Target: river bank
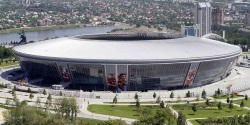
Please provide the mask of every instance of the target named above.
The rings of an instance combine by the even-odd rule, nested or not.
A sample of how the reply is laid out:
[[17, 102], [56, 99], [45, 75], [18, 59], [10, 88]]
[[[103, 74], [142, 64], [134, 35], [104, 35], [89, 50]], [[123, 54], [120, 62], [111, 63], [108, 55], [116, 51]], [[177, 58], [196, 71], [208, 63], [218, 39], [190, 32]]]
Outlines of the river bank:
[[[74, 28], [89, 27], [97, 27], [102, 26], [100, 27], [106, 26], [110, 26], [110, 25], [101, 25], [93, 26], [82, 24], [69, 24], [65, 25], [60, 25], [52, 26], [36, 27], [32, 27], [16, 28], [8, 29], [4, 30], [0, 30], [0, 34], [16, 33], [20, 33], [24, 30], [26, 32], [42, 31], [50, 30], [63, 29]], [[113, 25], [115, 26], [121, 26], [121, 24], [118, 25]], [[113, 26], [112, 24], [111, 27], [112, 26]]]
[[[71, 28], [65, 27], [60, 28], [60, 27], [57, 29], [48, 29], [46, 26], [46, 29], [40, 29], [40, 27], [38, 32], [36, 29], [31, 29], [36, 31], [34, 31], [27, 32], [27, 30], [25, 30], [26, 37], [28, 42], [33, 41], [41, 41], [46, 39], [50, 39], [55, 38], [68, 36], [66, 37], [69, 37], [84, 34], [93, 34], [102, 33], [106, 33], [116, 28], [126, 28], [128, 27], [115, 26], [117, 25], [107, 26], [100, 25], [98, 26], [79, 26]], [[15, 33], [10, 33], [0, 34], [0, 43], [10, 43], [11, 41], [18, 42], [20, 41], [20, 36], [17, 34], [23, 31], [21, 30], [18, 31], [13, 32]]]

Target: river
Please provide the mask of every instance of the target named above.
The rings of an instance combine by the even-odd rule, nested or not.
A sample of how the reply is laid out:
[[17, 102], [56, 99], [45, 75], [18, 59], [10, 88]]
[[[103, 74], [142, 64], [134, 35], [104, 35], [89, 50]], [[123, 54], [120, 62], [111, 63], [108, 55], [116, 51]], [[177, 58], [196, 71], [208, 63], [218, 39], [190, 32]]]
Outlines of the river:
[[[111, 30], [116, 28], [120, 28], [122, 27], [112, 26], [100, 26], [98, 27], [90, 27], [76, 28], [60, 29], [50, 30], [42, 31], [26, 32], [27, 41], [36, 41], [43, 40], [47, 38], [63, 37], [66, 36], [72, 36], [84, 34], [91, 34], [102, 33], [106, 33]], [[0, 34], [0, 43], [6, 42], [8, 43], [12, 41], [20, 41], [20, 37], [18, 33], [10, 33], [8, 34]]]

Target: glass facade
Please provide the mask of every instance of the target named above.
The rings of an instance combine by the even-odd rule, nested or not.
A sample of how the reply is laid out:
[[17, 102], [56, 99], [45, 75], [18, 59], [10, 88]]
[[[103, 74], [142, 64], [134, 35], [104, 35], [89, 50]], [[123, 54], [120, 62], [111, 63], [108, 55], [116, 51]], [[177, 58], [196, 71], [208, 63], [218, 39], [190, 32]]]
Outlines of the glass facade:
[[200, 62], [180, 63], [174, 64], [145, 64], [141, 65], [137, 64], [96, 64], [71, 63], [61, 62], [52, 62], [39, 60], [29, 59], [21, 57], [17, 57], [18, 61], [20, 61], [21, 66], [27, 75], [29, 79], [43, 78], [42, 85], [50, 86], [53, 84], [58, 84], [61, 82], [70, 82], [69, 88], [86, 90], [111, 91], [115, 92], [139, 90], [137, 91], [153, 90], [176, 89], [186, 87], [195, 87], [204, 85], [212, 83], [220, 80], [224, 78], [226, 73], [230, 73], [231, 68], [236, 62], [238, 58], [234, 57], [225, 59], [208, 61]]
[[72, 77], [72, 83], [70, 87], [75, 88], [80, 88], [86, 90], [103, 90], [104, 88], [103, 80], [104, 78], [104, 67], [101, 65], [82, 64], [77, 64], [69, 63], [68, 66], [70, 70]]
[[43, 79], [42, 85], [47, 86], [49, 86], [55, 84], [60, 83], [61, 79], [57, 68], [56, 63], [47, 62], [35, 61], [37, 62], [27, 61], [22, 61], [21, 64], [22, 69], [24, 70], [28, 77], [27, 77], [29, 80], [41, 78]]
[[160, 89], [168, 89], [180, 86], [182, 87], [183, 85], [184, 80], [190, 64], [188, 63], [185, 63], [181, 64], [162, 64], [142, 65], [131, 65], [127, 68], [129, 68], [130, 81], [129, 89], [132, 90], [141, 90]]
[[220, 80], [222, 79], [225, 72], [228, 66], [231, 59], [232, 58], [227, 58], [229, 59], [218, 60], [203, 62], [201, 62], [193, 84], [192, 87], [195, 87], [204, 85], [219, 81]]

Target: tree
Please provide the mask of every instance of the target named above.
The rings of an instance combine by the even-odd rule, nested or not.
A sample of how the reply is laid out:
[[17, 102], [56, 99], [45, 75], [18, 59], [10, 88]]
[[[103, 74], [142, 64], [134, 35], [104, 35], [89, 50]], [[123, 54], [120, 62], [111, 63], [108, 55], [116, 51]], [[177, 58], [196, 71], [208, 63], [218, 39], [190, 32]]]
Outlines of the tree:
[[47, 95], [47, 93], [45, 89], [44, 88], [43, 94], [46, 95]]
[[174, 95], [173, 90], [170, 95], [170, 97], [172, 100], [173, 102]]
[[245, 105], [243, 99], [242, 102], [241, 101], [240, 106], [242, 109], [242, 111]]
[[164, 124], [166, 119], [168, 115], [166, 111], [164, 110], [157, 110], [155, 116], [154, 115], [155, 123], [157, 125], [163, 125]]
[[[125, 121], [118, 119], [114, 119], [116, 120], [108, 120], [99, 122], [97, 125], [127, 125]], [[83, 122], [83, 125], [87, 123], [85, 122]]]
[[41, 107], [41, 101], [40, 97], [37, 97], [36, 104], [37, 107]]
[[12, 89], [12, 95], [13, 97], [16, 96], [16, 90], [14, 89]]
[[157, 95], [156, 94], [154, 91], [153, 98], [155, 99]]
[[209, 105], [209, 99], [207, 99], [205, 103], [208, 107]]
[[185, 115], [181, 112], [178, 112], [177, 125], [186, 125], [186, 119]]
[[161, 99], [160, 96], [158, 96], [156, 102], [156, 103], [160, 103]]
[[31, 93], [30, 92], [29, 99], [31, 99], [31, 102], [32, 100], [34, 97], [35, 96]]
[[222, 108], [221, 105], [221, 100], [218, 105], [218, 107], [219, 113]]
[[134, 98], [136, 101], [138, 98], [138, 94], [136, 92]]
[[146, 124], [148, 119], [150, 119], [152, 112], [150, 108], [146, 107], [140, 107], [137, 111], [138, 113], [140, 122], [141, 122]]
[[227, 99], [228, 100], [226, 100], [229, 105], [230, 100], [228, 96]]
[[27, 92], [31, 93], [32, 92], [30, 88], [28, 88]]
[[186, 94], [186, 96], [188, 99], [191, 95], [189, 90]]
[[165, 105], [163, 99], [160, 103], [160, 107], [163, 108], [165, 108]]
[[192, 107], [192, 109], [194, 113], [194, 115], [197, 110], [196, 104], [194, 103]]
[[139, 98], [137, 98], [136, 103], [136, 107], [139, 108], [140, 108], [140, 105]]
[[181, 100], [181, 99], [180, 95], [178, 95], [177, 100], [178, 104]]
[[61, 97], [63, 94], [61, 90], [59, 94]]
[[20, 103], [18, 98], [16, 97], [18, 96], [13, 96], [13, 103], [11, 103], [15, 106], [19, 106]]
[[117, 97], [116, 95], [113, 99], [113, 104], [116, 104], [117, 102]]
[[136, 29], [137, 28], [141, 27], [141, 24], [137, 23], [136, 25]]
[[44, 104], [45, 111], [49, 111], [48, 110], [50, 106], [49, 105], [49, 100], [46, 100], [45, 105]]
[[16, 91], [16, 84], [13, 89], [14, 90]]
[[231, 109], [231, 112], [233, 108], [234, 108], [232, 99], [229, 104], [229, 107], [227, 108]]
[[219, 87], [216, 93], [219, 95], [221, 94], [221, 89], [220, 91]]
[[50, 92], [47, 98], [47, 99], [51, 101], [52, 99]]
[[248, 94], [247, 96], [246, 94], [244, 99], [247, 101], [248, 99]]
[[218, 94], [216, 92], [213, 96], [213, 97], [216, 102], [217, 97], [218, 99]]
[[73, 98], [69, 98], [63, 97], [65, 98], [60, 98], [55, 100], [54, 102], [54, 106], [55, 112], [56, 112], [66, 119], [68, 119], [72, 120], [77, 117], [77, 113], [79, 112], [79, 108], [77, 104], [75, 99]]
[[205, 89], [203, 89], [202, 94], [203, 95], [201, 95], [203, 99], [206, 99], [206, 93]]
[[11, 105], [10, 104], [10, 99], [8, 98], [6, 98], [5, 102], [5, 106]]
[[234, 94], [235, 96], [234, 91], [231, 95], [231, 98], [234, 98]]

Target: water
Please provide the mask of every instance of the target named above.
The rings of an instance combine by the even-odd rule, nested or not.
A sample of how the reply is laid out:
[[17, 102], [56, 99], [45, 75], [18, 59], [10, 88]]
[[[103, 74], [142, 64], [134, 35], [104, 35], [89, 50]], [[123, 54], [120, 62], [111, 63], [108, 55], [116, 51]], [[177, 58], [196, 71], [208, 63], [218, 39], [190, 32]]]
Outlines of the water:
[[[84, 34], [91, 34], [102, 33], [106, 33], [111, 30], [116, 28], [120, 28], [122, 27], [110, 26], [103, 26], [101, 27], [88, 27], [78, 28], [60, 29], [50, 30], [42, 31], [26, 32], [27, 41], [36, 41], [43, 40], [47, 38], [63, 37], [66, 36], [72, 36]], [[11, 33], [7, 34], [0, 34], [0, 43], [6, 42], [8, 43], [12, 41], [20, 41], [20, 36], [17, 34], [19, 33]]]

